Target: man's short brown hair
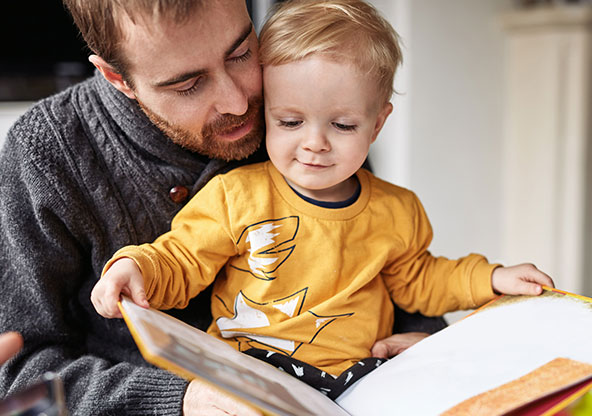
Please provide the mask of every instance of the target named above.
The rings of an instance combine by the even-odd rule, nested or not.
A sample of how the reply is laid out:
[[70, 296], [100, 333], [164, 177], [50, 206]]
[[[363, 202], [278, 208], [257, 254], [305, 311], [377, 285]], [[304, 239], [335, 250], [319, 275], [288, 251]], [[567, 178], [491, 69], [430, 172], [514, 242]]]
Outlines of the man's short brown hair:
[[203, 0], [62, 0], [70, 12], [78, 28], [91, 51], [99, 56], [108, 63], [129, 82], [128, 66], [121, 48], [124, 33], [121, 24], [125, 16], [135, 23], [142, 19], [146, 21], [150, 20], [170, 19], [177, 23], [183, 23], [191, 17]]

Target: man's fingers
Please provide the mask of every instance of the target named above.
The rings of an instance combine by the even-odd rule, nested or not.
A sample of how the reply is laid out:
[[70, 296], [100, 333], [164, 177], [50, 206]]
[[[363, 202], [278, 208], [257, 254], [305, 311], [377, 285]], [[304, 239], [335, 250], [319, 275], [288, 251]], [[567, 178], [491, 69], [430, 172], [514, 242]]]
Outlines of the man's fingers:
[[388, 359], [401, 353], [418, 342], [429, 336], [429, 333], [417, 332], [408, 332], [404, 333], [397, 333], [381, 340], [376, 341], [371, 350], [372, 357]]
[[19, 333], [15, 332], [7, 332], [0, 335], [0, 365], [9, 359], [17, 353], [21, 349], [23, 345], [23, 341], [22, 337]]
[[252, 408], [244, 403], [198, 380], [193, 380], [186, 391], [183, 404], [183, 416], [216, 416], [220, 415], [229, 416], [262, 416], [261, 412]]
[[371, 350], [372, 357], [381, 358], [385, 359], [389, 358], [388, 349], [388, 347], [384, 341], [379, 341], [374, 344], [374, 345]]

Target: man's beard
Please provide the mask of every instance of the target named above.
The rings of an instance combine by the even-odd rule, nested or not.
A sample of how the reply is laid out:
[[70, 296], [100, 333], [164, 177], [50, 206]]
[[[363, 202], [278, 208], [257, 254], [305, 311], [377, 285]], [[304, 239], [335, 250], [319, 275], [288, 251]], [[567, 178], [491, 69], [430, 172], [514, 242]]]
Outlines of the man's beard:
[[[254, 153], [260, 146], [264, 132], [263, 102], [261, 97], [254, 97], [249, 100], [247, 112], [240, 116], [229, 114], [221, 115], [215, 120], [203, 126], [200, 133], [189, 131], [170, 123], [149, 109], [138, 100], [138, 103], [144, 112], [155, 125], [175, 143], [191, 151], [213, 158], [227, 161], [244, 159]], [[253, 121], [253, 127], [246, 135], [236, 140], [230, 141], [221, 140], [217, 137], [229, 132], [250, 122]]]

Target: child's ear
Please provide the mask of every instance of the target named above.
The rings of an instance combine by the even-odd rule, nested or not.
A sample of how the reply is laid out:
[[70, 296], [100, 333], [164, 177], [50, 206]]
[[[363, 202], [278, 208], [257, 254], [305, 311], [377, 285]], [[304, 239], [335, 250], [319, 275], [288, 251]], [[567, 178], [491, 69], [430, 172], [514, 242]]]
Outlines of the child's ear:
[[114, 86], [118, 90], [124, 94], [131, 99], [137, 99], [134, 92], [123, 79], [121, 74], [120, 74], [109, 64], [103, 59], [97, 55], [89, 55], [89, 61], [99, 70], [106, 80]]
[[372, 139], [372, 142], [374, 142], [385, 123], [388, 116], [392, 113], [393, 109], [393, 105], [389, 102], [387, 102], [379, 113], [376, 122]]

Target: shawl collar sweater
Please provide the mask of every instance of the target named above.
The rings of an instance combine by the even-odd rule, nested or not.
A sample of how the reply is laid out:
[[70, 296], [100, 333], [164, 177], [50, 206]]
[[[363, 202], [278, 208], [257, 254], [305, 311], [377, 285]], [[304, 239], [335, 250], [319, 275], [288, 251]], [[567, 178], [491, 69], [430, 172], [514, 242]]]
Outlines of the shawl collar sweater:
[[[105, 263], [116, 250], [125, 245], [148, 242], [169, 229], [172, 218], [183, 207], [170, 199], [168, 190], [177, 185], [188, 187], [190, 197], [216, 174], [232, 168], [229, 164], [197, 155], [174, 144], [150, 122], [135, 102], [116, 90], [97, 73], [94, 77], [63, 92], [39, 102], [18, 120], [9, 132], [0, 155], [0, 331], [16, 330], [23, 334], [25, 342], [24, 350], [0, 370], [0, 398], [28, 384], [47, 371], [57, 372], [64, 382], [69, 413], [73, 415], [132, 415], [137, 414], [180, 415], [187, 382], [167, 372], [148, 365], [141, 357], [123, 321], [104, 319], [95, 312], [90, 302], [90, 293]], [[209, 293], [205, 293], [191, 302], [187, 309], [175, 314], [190, 324], [205, 329], [210, 322]]]

